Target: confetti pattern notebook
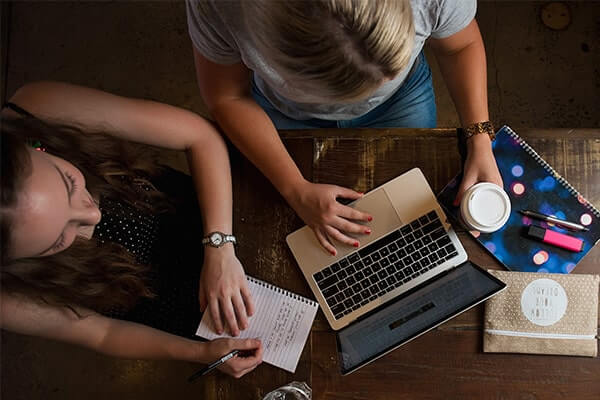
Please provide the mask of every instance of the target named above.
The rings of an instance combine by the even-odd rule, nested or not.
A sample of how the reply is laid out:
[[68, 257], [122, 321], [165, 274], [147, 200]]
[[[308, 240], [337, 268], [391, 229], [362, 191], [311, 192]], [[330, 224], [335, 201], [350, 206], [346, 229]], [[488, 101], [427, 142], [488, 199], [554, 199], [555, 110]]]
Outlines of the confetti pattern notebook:
[[[590, 203], [571, 185], [537, 154], [535, 150], [506, 125], [497, 132], [496, 140], [492, 144], [498, 167], [503, 179], [504, 187], [511, 201], [512, 208], [510, 218], [503, 228], [491, 234], [474, 231], [470, 232], [491, 254], [509, 269], [515, 271], [555, 273], [570, 273], [577, 264], [600, 239], [600, 211]], [[530, 239], [525, 234], [527, 227], [532, 224], [574, 236], [584, 241], [584, 249], [580, 252], [576, 253]], [[519, 210], [531, 210], [581, 224], [587, 227], [589, 231], [572, 232], [537, 220], [533, 220], [518, 213]], [[458, 218], [459, 209], [452, 205], [462, 176], [460, 173], [438, 194], [438, 199], [452, 217]]]

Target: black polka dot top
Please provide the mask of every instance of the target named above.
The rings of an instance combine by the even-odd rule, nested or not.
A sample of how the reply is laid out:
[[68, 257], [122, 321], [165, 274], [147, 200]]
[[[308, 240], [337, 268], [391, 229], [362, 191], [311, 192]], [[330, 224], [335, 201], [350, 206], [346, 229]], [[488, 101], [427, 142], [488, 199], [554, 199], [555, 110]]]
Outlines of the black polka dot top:
[[100, 243], [104, 243], [108, 241], [114, 242], [122, 245], [135, 257], [137, 261], [143, 264], [151, 264], [152, 258], [152, 250], [156, 244], [157, 236], [159, 231], [158, 220], [154, 215], [142, 213], [128, 204], [112, 200], [107, 198], [103, 198], [99, 206], [102, 216], [100, 223], [95, 228], [94, 235]]
[[152, 181], [153, 185], [175, 202], [174, 211], [156, 215], [143, 212], [121, 201], [104, 197], [100, 200], [101, 220], [95, 229], [94, 236], [100, 244], [110, 241], [124, 246], [138, 261], [150, 267], [147, 273], [150, 286], [156, 297], [149, 299], [142, 299], [132, 310], [126, 311], [115, 309], [106, 314], [110, 317], [127, 320], [143, 324], [184, 337], [195, 338], [195, 331], [201, 318], [198, 299], [199, 279], [203, 261], [202, 230], [202, 223], [192, 182], [189, 176], [167, 168], [160, 176]]

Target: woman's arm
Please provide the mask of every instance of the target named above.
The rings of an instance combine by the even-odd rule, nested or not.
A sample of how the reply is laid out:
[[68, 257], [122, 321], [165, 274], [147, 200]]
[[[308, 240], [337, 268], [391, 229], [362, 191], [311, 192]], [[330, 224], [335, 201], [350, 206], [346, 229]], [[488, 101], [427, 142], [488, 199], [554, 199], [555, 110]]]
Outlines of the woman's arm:
[[248, 357], [231, 359], [222, 369], [226, 373], [238, 377], [252, 370], [262, 361], [262, 346], [260, 341], [252, 339], [244, 340], [221, 340], [209, 342], [199, 342], [187, 339], [135, 323], [108, 318], [85, 309], [76, 309], [83, 317], [78, 317], [72, 310], [37, 303], [27, 299], [3, 293], [0, 299], [0, 326], [4, 329], [19, 333], [52, 339], [82, 346], [110, 356], [135, 359], [168, 359], [207, 363], [212, 362], [233, 349], [245, 350], [254, 353]]
[[[474, 19], [466, 28], [447, 38], [441, 39], [430, 39], [429, 42], [437, 58], [441, 71], [457, 110], [462, 126], [489, 120], [487, 90], [487, 74], [485, 50], [482, 38], [476, 21]], [[488, 181], [497, 184], [502, 187], [502, 180], [493, 155], [489, 135], [477, 134], [467, 140], [468, 155], [465, 164], [463, 180], [459, 189], [457, 203], [466, 189], [476, 183], [482, 181]]]
[[250, 95], [250, 86], [251, 72], [241, 63], [230, 65], [221, 65], [211, 62], [194, 49], [195, 63], [198, 83], [202, 97], [221, 128], [246, 157], [268, 178], [298, 214], [314, 231], [321, 245], [332, 254], [336, 254], [332, 239], [351, 245], [358, 245], [357, 240], [348, 236], [342, 232], [365, 234], [366, 227], [349, 220], [365, 221], [369, 220], [369, 215], [338, 203], [335, 198], [342, 197], [353, 199], [359, 198], [360, 194], [352, 190], [332, 185], [320, 185], [309, 182], [303, 176], [285, 148], [271, 120]]
[[[216, 231], [232, 233], [232, 204], [231, 179], [228, 153], [224, 141], [212, 124], [192, 112], [157, 102], [122, 97], [94, 89], [58, 82], [36, 82], [24, 86], [17, 91], [11, 100], [42, 120], [78, 127], [84, 132], [102, 132], [121, 139], [177, 150], [186, 151], [202, 214], [205, 233]], [[239, 334], [239, 329], [245, 329], [248, 324], [247, 316], [254, 314], [254, 307], [242, 266], [235, 255], [233, 244], [227, 244], [220, 248], [207, 248], [201, 277], [199, 299], [202, 311], [208, 307], [219, 332], [223, 331], [222, 313], [233, 335]]]

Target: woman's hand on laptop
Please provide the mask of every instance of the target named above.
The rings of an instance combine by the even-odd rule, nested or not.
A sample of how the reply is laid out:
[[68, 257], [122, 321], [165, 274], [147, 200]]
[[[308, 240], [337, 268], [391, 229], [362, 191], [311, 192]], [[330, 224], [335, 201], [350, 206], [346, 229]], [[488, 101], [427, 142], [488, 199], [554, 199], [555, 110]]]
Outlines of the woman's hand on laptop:
[[228, 332], [233, 336], [239, 335], [240, 331], [248, 328], [248, 317], [254, 314], [254, 306], [244, 270], [236, 256], [232, 244], [227, 244], [219, 248], [205, 247], [204, 263], [200, 277], [199, 298], [201, 311], [209, 311], [217, 333], [222, 335], [225, 322], [228, 327]]
[[308, 226], [312, 228], [321, 246], [332, 255], [337, 254], [333, 240], [358, 248], [359, 243], [355, 238], [349, 237], [344, 233], [365, 234], [370, 234], [370, 228], [360, 224], [355, 221], [369, 221], [373, 218], [368, 214], [344, 205], [337, 201], [338, 197], [353, 200], [361, 198], [363, 194], [350, 189], [334, 185], [316, 184], [305, 180], [300, 187], [296, 187], [293, 195], [288, 198], [289, 203]]
[[459, 205], [466, 190], [473, 185], [480, 182], [491, 182], [503, 188], [503, 181], [497, 166], [490, 142], [486, 135], [476, 135], [477, 137], [473, 137], [467, 143], [468, 152], [464, 167], [463, 178], [456, 196], [454, 203], [455, 207]]

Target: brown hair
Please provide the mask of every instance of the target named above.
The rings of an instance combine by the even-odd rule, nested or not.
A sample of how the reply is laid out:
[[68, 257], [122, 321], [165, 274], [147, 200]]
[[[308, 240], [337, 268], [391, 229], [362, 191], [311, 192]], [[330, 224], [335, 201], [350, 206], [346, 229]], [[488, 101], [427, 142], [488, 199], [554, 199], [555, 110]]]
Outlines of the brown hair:
[[47, 257], [35, 258], [11, 259], [10, 254], [12, 214], [24, 182], [31, 173], [31, 161], [27, 145], [38, 140], [48, 153], [68, 160], [84, 173], [90, 193], [124, 201], [143, 212], [163, 212], [171, 207], [162, 192], [141, 190], [133, 183], [141, 177], [144, 182], [157, 172], [155, 156], [155, 151], [147, 146], [136, 145], [101, 134], [82, 132], [75, 127], [49, 124], [32, 116], [23, 116], [16, 118], [3, 118], [1, 130], [1, 164], [2, 168], [0, 206], [0, 248], [1, 254], [0, 277], [3, 290], [49, 304], [69, 307], [82, 306], [102, 313], [114, 309], [128, 309], [142, 297], [153, 297], [145, 279], [146, 266], [138, 264], [125, 248], [117, 244], [108, 243], [100, 246], [95, 240], [78, 239], [68, 249]]
[[408, 0], [330, 0], [296, 1], [248, 0], [242, 2], [245, 21], [258, 48], [265, 57], [290, 85], [335, 101], [347, 101], [359, 99], [373, 92], [387, 79], [392, 79], [402, 70], [408, 66], [414, 41], [414, 29], [412, 11]]

